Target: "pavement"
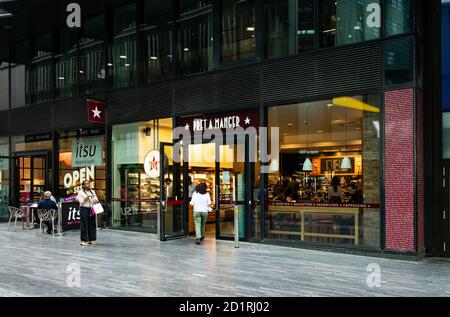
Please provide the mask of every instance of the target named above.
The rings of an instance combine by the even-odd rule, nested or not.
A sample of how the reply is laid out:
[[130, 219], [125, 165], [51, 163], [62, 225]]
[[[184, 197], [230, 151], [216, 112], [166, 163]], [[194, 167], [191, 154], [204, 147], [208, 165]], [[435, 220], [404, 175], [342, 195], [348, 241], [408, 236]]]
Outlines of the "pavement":
[[39, 230], [23, 230], [19, 225], [15, 232], [7, 230], [7, 224], [0, 224], [0, 296], [15, 297], [51, 297], [55, 296], [72, 297], [223, 297], [333, 297], [341, 296], [374, 297], [384, 296], [395, 297], [417, 296], [424, 297], [450, 297], [450, 263], [449, 259], [429, 258], [417, 263], [404, 261], [307, 250], [254, 243], [241, 243], [239, 249], [235, 249], [233, 242], [208, 239], [200, 246], [195, 245], [195, 240], [189, 238], [165, 242], [160, 242], [155, 235], [112, 230], [99, 230], [98, 235], [98, 245], [86, 247], [79, 246], [79, 232], [69, 232], [60, 237], [49, 235], [39, 235]]

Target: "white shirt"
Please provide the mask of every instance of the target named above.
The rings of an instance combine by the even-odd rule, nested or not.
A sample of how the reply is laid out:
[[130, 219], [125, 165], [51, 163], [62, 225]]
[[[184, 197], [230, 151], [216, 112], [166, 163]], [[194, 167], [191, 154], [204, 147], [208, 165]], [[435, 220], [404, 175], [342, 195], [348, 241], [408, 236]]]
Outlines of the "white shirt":
[[190, 203], [193, 207], [194, 208], [194, 212], [198, 212], [207, 213], [210, 211], [210, 205], [212, 204], [210, 196], [208, 193], [203, 195], [197, 192], [194, 192]]

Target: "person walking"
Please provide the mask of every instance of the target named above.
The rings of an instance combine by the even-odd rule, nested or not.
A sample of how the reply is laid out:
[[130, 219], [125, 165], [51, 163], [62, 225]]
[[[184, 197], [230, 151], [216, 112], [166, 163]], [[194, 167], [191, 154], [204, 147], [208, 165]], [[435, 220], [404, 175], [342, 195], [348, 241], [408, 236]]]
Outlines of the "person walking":
[[207, 186], [205, 183], [201, 183], [201, 184], [197, 186], [197, 190], [193, 193], [192, 198], [190, 203], [193, 207], [194, 211], [194, 215], [196, 234], [196, 244], [200, 245], [201, 241], [203, 241], [205, 237], [205, 231], [206, 223], [208, 216], [208, 212], [212, 211], [211, 204], [212, 204], [210, 196], [207, 192]]
[[80, 245], [83, 246], [92, 245], [96, 245], [96, 216], [92, 209], [95, 204], [99, 203], [96, 193], [90, 188], [90, 184], [87, 180], [82, 183], [82, 189], [77, 196], [77, 200], [80, 204], [80, 218], [81, 240]]

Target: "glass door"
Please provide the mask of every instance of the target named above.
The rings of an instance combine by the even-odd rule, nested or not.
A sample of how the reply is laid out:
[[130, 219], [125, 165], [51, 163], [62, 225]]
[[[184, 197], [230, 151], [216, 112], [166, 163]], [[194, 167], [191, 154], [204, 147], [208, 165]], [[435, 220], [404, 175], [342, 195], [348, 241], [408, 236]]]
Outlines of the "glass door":
[[160, 225], [160, 237], [161, 241], [177, 238], [181, 238], [187, 236], [187, 214], [185, 208], [183, 185], [183, 153], [179, 148], [167, 143], [161, 143], [160, 150], [160, 183], [161, 193], [159, 225]]
[[217, 151], [219, 156], [216, 171], [216, 178], [217, 182], [216, 187], [216, 221], [216, 236], [220, 239], [234, 239], [235, 231], [235, 213], [237, 212], [239, 216], [239, 235], [240, 239], [247, 239], [250, 234], [248, 225], [250, 225], [253, 206], [253, 183], [254, 173], [252, 173], [252, 167], [254, 170], [254, 163], [250, 161], [249, 148], [248, 139], [238, 137], [234, 144], [220, 145]]
[[442, 220], [439, 230], [434, 230], [434, 232], [439, 236], [434, 238], [438, 241], [442, 241], [441, 248], [443, 256], [450, 257], [450, 161], [445, 161], [443, 168], [443, 194], [442, 209], [443, 209], [441, 218]]
[[8, 206], [10, 203], [10, 164], [11, 158], [7, 157], [0, 156], [0, 220], [7, 220], [9, 217]]
[[47, 189], [47, 160], [45, 156], [21, 156], [17, 158], [17, 165], [18, 170], [17, 175], [19, 181], [16, 183], [18, 184], [19, 200], [20, 206], [31, 202], [37, 202], [43, 199], [43, 194]]

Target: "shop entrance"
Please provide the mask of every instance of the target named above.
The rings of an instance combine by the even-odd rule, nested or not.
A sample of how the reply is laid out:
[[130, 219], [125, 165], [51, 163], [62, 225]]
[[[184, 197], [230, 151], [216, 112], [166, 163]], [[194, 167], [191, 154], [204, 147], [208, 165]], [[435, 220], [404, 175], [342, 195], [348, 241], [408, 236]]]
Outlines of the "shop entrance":
[[183, 236], [195, 235], [194, 212], [189, 203], [196, 186], [201, 183], [206, 183], [208, 192], [213, 203], [213, 210], [208, 216], [206, 228], [206, 238], [229, 239], [234, 239], [235, 225], [234, 217], [235, 211], [239, 211], [239, 231], [241, 240], [248, 239], [253, 205], [253, 187], [255, 175], [255, 160], [250, 161], [249, 137], [236, 137], [234, 144], [221, 144], [217, 142], [205, 142], [201, 144], [194, 144], [184, 145], [181, 150], [184, 162], [178, 163], [173, 162], [175, 148], [169, 144], [161, 144], [162, 152], [161, 163], [164, 177], [161, 177], [161, 188], [164, 187], [161, 216], [161, 240]]
[[15, 200], [18, 205], [23, 205], [31, 201], [36, 202], [41, 200], [45, 191], [50, 189], [48, 186], [49, 182], [48, 175], [49, 157], [48, 153], [18, 153], [15, 158], [14, 181], [15, 187]]

